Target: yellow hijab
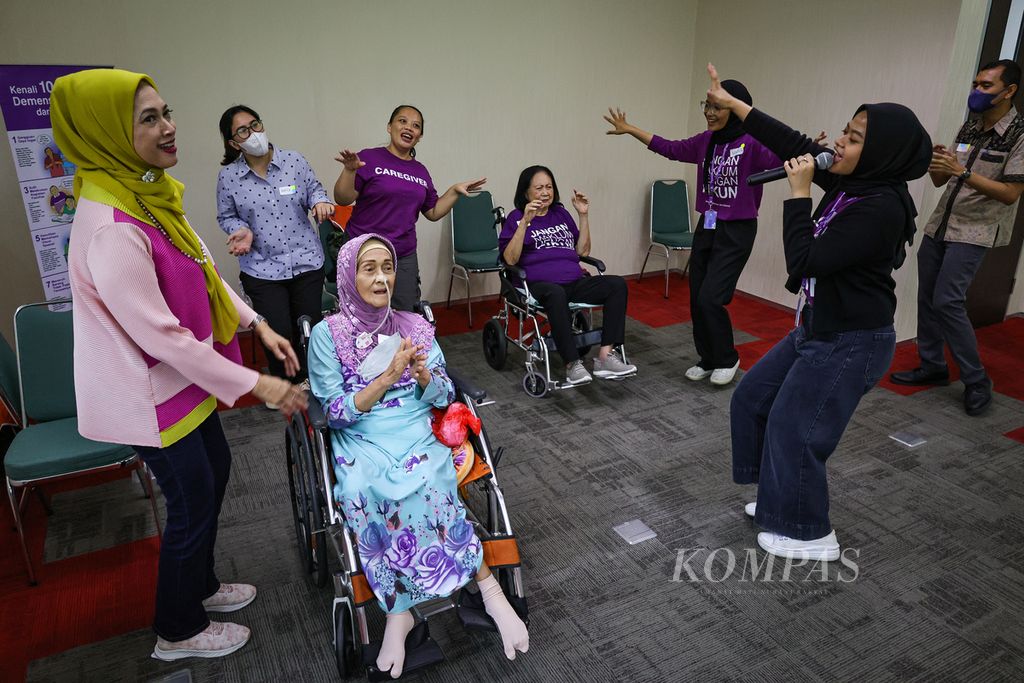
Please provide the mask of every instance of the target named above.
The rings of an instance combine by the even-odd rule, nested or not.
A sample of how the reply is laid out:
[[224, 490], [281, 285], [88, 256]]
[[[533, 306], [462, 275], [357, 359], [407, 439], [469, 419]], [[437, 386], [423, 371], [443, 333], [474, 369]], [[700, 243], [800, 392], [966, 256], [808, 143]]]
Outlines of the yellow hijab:
[[[150, 169], [133, 148], [134, 101], [136, 92], [142, 83], [157, 88], [148, 75], [113, 69], [92, 69], [78, 72], [56, 79], [51, 95], [51, 123], [55, 140], [61, 151], [77, 168], [74, 183], [74, 193], [77, 201], [85, 180], [96, 185], [111, 195], [130, 211], [141, 201], [164, 229], [174, 246], [193, 259], [203, 260], [205, 256], [198, 237], [185, 219], [182, 201], [184, 185], [161, 169]], [[209, 299], [214, 340], [224, 344], [230, 342], [238, 327], [239, 315], [211, 259], [207, 257], [202, 265]], [[152, 182], [141, 179], [147, 172]]]

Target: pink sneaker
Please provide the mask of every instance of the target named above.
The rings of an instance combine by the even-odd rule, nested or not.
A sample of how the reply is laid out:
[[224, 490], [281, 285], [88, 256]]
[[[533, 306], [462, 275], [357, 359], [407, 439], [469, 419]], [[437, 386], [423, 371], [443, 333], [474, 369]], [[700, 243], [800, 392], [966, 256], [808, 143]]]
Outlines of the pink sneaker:
[[192, 657], [211, 658], [221, 657], [236, 651], [246, 644], [251, 634], [250, 629], [244, 626], [228, 622], [211, 622], [208, 627], [197, 635], [187, 640], [171, 642], [158, 637], [157, 643], [151, 656], [155, 659], [169, 661]]
[[241, 609], [253, 601], [256, 596], [256, 587], [246, 584], [222, 584], [216, 593], [203, 601], [204, 609], [208, 612], [231, 612]]

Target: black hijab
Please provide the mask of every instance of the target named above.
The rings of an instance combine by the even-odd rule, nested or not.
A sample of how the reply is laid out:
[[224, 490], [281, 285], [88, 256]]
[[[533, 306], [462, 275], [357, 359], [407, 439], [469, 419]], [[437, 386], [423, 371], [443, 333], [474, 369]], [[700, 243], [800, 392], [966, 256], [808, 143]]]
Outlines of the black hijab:
[[[703, 169], [703, 182], [705, 188], [709, 188], [710, 178], [710, 167], [715, 146], [733, 141], [744, 134], [743, 122], [730, 112], [726, 111], [728, 118], [725, 126], [721, 130], [713, 131], [705, 155]], [[752, 106], [752, 98], [746, 87], [738, 81], [729, 79], [721, 82], [721, 86], [732, 96], [747, 104]]]
[[905, 220], [902, 239], [894, 256], [894, 267], [899, 268], [905, 260], [907, 246], [911, 245], [916, 228], [916, 207], [908, 191], [907, 182], [921, 177], [926, 173], [932, 157], [932, 143], [930, 137], [913, 112], [905, 106], [894, 103], [861, 104], [854, 115], [866, 110], [868, 122], [861, 156], [852, 174], [842, 177], [832, 193], [842, 191], [853, 196], [866, 196], [888, 190], [895, 192], [905, 209]]

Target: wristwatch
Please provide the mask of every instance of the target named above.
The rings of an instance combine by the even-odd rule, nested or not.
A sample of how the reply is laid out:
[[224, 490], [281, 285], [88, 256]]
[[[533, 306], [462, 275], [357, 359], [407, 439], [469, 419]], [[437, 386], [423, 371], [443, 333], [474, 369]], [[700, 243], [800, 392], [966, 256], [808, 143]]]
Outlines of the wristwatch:
[[972, 174], [972, 170], [964, 168], [966, 169], [960, 174], [959, 173], [959, 178], [963, 181], [967, 181]]
[[264, 316], [257, 314], [253, 320], [248, 326], [251, 331], [254, 331], [261, 322], [267, 322]]

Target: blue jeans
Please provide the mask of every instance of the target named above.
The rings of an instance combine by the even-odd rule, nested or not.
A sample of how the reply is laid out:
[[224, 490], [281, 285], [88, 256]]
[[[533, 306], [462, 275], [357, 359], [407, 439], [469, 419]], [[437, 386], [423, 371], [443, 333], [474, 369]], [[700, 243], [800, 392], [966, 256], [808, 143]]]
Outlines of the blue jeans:
[[800, 540], [818, 539], [831, 531], [825, 462], [835, 449], [862, 396], [874, 386], [890, 366], [895, 350], [894, 326], [810, 336], [810, 309], [805, 307], [804, 324], [795, 328], [745, 374], [731, 399], [731, 425], [734, 481], [739, 484], [759, 483], [755, 522], [767, 530]]
[[167, 515], [160, 551], [154, 631], [167, 641], [186, 640], [205, 630], [210, 622], [201, 602], [216, 593], [220, 584], [214, 570], [214, 548], [217, 531], [217, 522], [230, 471], [231, 454], [218, 416], [215, 412], [198, 427], [185, 437], [170, 446], [161, 448], [138, 446], [134, 447], [158, 481], [166, 502]]

